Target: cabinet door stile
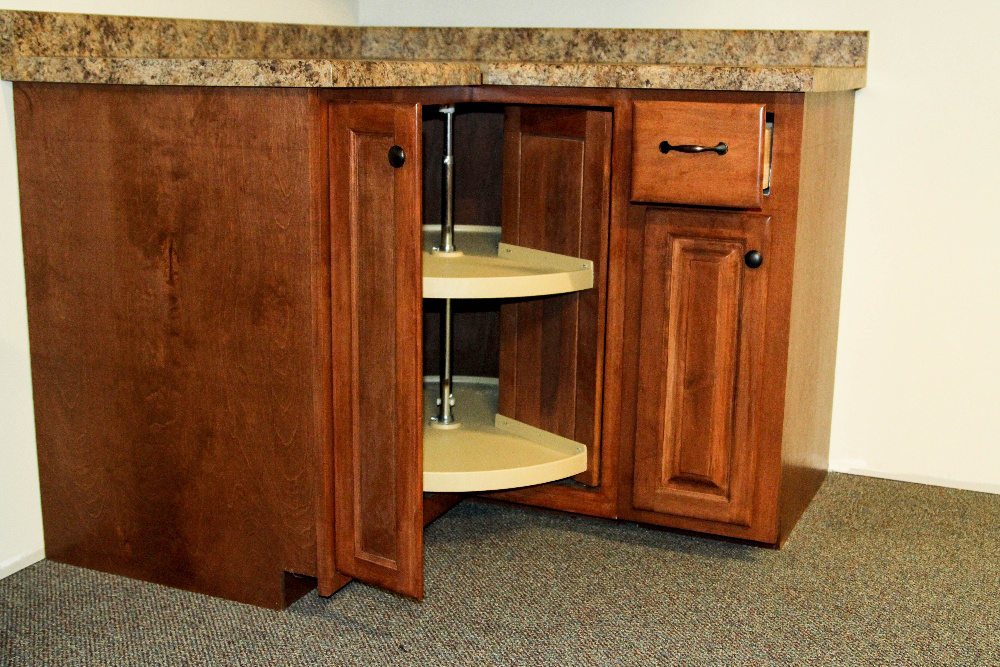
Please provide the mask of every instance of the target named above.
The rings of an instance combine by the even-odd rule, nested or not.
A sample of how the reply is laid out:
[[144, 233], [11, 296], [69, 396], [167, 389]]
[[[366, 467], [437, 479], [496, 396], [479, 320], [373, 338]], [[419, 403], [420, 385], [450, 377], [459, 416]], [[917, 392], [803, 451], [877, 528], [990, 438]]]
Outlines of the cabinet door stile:
[[[334, 498], [336, 567], [339, 572], [414, 598], [422, 598], [422, 408], [419, 363], [421, 356], [421, 299], [420, 216], [421, 205], [420, 106], [405, 104], [351, 103], [330, 106], [331, 240], [333, 323]], [[402, 164], [391, 162], [389, 153], [402, 148]]]
[[746, 253], [756, 250], [767, 258], [770, 218], [759, 214], [689, 211], [678, 209], [648, 209], [646, 219], [640, 330], [638, 416], [635, 446], [633, 503], [637, 509], [746, 526], [751, 526], [756, 472], [755, 397], [759, 395], [767, 282], [766, 267], [748, 269]]

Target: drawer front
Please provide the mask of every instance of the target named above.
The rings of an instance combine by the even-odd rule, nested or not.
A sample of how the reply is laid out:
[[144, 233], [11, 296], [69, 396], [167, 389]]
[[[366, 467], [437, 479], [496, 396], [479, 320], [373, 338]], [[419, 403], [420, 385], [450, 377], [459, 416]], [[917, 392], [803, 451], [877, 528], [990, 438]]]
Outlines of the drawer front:
[[[763, 104], [640, 101], [634, 103], [634, 116], [632, 178], [632, 200], [638, 202], [682, 204], [757, 209], [761, 208], [763, 187], [765, 110]], [[726, 145], [717, 151], [684, 152], [684, 146], [716, 147], [721, 143]]]

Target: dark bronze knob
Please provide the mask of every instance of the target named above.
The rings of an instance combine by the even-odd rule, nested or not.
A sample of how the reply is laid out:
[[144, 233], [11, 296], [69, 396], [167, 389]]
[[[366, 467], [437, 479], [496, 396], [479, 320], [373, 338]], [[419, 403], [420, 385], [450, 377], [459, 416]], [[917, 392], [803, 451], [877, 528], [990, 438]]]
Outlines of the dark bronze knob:
[[755, 269], [761, 266], [763, 262], [763, 256], [758, 250], [751, 250], [745, 254], [744, 258], [746, 266], [752, 269]]
[[725, 155], [728, 151], [727, 143], [721, 142], [716, 145], [711, 147], [707, 146], [693, 145], [671, 145], [666, 141], [662, 141], [659, 145], [660, 152], [665, 154], [672, 150], [687, 153], [695, 153], [712, 152], [721, 155]]
[[398, 145], [394, 145], [389, 149], [388, 156], [389, 162], [393, 168], [398, 168], [404, 165], [405, 159], [405, 154], [402, 148]]

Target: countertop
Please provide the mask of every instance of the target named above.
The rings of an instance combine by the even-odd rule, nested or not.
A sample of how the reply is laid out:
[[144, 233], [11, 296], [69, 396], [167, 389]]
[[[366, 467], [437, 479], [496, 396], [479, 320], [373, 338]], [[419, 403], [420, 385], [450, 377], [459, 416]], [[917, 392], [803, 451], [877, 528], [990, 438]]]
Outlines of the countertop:
[[811, 92], [854, 89], [865, 86], [868, 33], [852, 31], [685, 30], [530, 28], [445, 28], [328, 26], [110, 16], [0, 10], [0, 78], [11, 81], [170, 85], [296, 87], [347, 87], [488, 85], [567, 86], [627, 88]]

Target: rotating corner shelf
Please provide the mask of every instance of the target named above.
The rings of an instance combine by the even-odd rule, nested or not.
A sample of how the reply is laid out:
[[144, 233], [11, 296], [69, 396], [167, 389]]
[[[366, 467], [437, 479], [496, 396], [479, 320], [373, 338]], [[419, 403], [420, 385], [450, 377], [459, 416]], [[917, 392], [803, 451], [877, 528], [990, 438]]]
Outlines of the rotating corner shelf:
[[[466, 492], [495, 490], [539, 484], [565, 478], [585, 471], [587, 467], [587, 446], [497, 414], [498, 388], [496, 379], [456, 377], [453, 386], [456, 401], [461, 407], [462, 429], [438, 429], [427, 424], [424, 431], [424, 492]], [[437, 378], [426, 378], [425, 383], [425, 414], [434, 414]]]
[[[500, 243], [500, 227], [456, 226], [453, 220], [453, 179], [454, 159], [452, 151], [454, 105], [440, 108], [446, 119], [444, 177], [443, 224], [423, 227], [423, 298], [444, 299], [441, 375], [432, 391], [425, 386], [425, 411], [423, 491], [431, 492], [463, 492], [488, 491], [534, 485], [564, 479], [587, 470], [587, 446], [498, 414], [499, 381], [480, 378], [456, 378], [451, 375], [452, 299], [533, 298], [593, 288], [593, 261]], [[460, 404], [460, 422], [451, 408]], [[433, 247], [438, 238], [442, 252]]]
[[[516, 298], [552, 295], [588, 289], [593, 286], [593, 262], [581, 259], [498, 242], [499, 228], [490, 227], [456, 226], [455, 231], [462, 253], [447, 254], [425, 249], [423, 257], [423, 298], [479, 299], [486, 298]], [[427, 233], [425, 229], [425, 248]]]
[[[566, 478], [584, 472], [587, 467], [587, 449], [585, 445], [531, 426], [497, 413], [499, 388], [496, 379], [455, 377], [452, 381], [452, 396], [459, 407], [460, 426], [448, 429], [432, 422], [441, 383], [435, 378], [425, 379], [424, 492], [469, 492], [498, 490], [539, 484]], [[500, 243], [500, 227], [454, 226], [456, 245], [462, 249], [462, 255], [448, 257], [433, 253], [431, 248], [440, 235], [440, 226], [424, 226], [423, 282], [425, 298], [506, 298], [552, 295], [591, 288], [593, 284], [593, 263], [589, 261]]]

